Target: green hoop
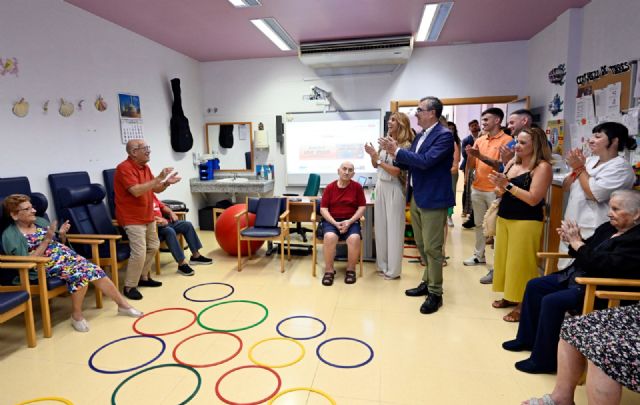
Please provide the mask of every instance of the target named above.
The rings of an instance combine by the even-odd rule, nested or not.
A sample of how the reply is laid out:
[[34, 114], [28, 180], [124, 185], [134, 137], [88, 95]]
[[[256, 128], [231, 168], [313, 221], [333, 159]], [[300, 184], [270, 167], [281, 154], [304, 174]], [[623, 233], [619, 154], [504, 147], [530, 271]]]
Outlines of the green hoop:
[[183, 401], [178, 404], [182, 405], [186, 404], [192, 400], [198, 392], [201, 386], [202, 380], [201, 376], [197, 370], [191, 367], [180, 364], [160, 364], [139, 371], [135, 373], [128, 377], [119, 384], [114, 391], [111, 398], [111, 404], [116, 405], [116, 396], [120, 389], [130, 380], [141, 374], [154, 369], [168, 367], [177, 367], [186, 369], [192, 372], [197, 378], [197, 385], [193, 393]]
[[[265, 321], [268, 316], [268, 310], [266, 306], [260, 303], [254, 301], [246, 300], [232, 300], [216, 303], [205, 308], [198, 314], [197, 319], [198, 324], [203, 328], [211, 331], [222, 332], [233, 332], [246, 330], [257, 326]], [[246, 303], [253, 304], [259, 306], [263, 308], [265, 312], [264, 316], [257, 322], [251, 325], [245, 327], [233, 329], [220, 329], [207, 326], [203, 324], [201, 320], [201, 316], [207, 311], [214, 307], [231, 303]]]

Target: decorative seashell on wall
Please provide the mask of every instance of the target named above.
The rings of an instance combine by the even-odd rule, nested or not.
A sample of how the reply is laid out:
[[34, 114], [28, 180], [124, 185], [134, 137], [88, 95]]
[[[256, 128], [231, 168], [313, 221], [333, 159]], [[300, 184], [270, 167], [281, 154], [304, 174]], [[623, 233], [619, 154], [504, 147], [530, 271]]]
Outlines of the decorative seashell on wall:
[[70, 102], [66, 101], [65, 100], [61, 98], [60, 100], [60, 104], [59, 113], [64, 117], [68, 117], [73, 114], [73, 113], [75, 109], [74, 105]]
[[77, 103], [77, 105], [78, 111], [82, 111], [84, 101], [86, 100], [82, 99]]
[[94, 104], [95, 108], [99, 111], [102, 112], [106, 110], [107, 108], [107, 103], [106, 103], [101, 95], [99, 95], [96, 100]]
[[12, 110], [15, 115], [19, 117], [24, 117], [28, 114], [29, 108], [29, 103], [24, 100], [26, 99], [22, 98], [18, 102], [14, 103]]
[[43, 105], [43, 113], [46, 114], [48, 113], [49, 100], [46, 100]]

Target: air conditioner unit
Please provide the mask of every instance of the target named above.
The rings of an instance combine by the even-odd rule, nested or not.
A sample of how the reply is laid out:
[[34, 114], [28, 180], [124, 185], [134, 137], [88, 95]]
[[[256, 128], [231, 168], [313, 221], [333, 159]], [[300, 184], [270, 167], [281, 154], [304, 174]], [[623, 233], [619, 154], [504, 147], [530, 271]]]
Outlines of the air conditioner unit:
[[[411, 55], [413, 47], [413, 39], [411, 35], [389, 37], [356, 39], [307, 43], [301, 43], [299, 47], [299, 58], [303, 64], [315, 69], [331, 69], [362, 66], [368, 68], [376, 65], [396, 66], [407, 62]], [[368, 70], [377, 71], [373, 68]]]

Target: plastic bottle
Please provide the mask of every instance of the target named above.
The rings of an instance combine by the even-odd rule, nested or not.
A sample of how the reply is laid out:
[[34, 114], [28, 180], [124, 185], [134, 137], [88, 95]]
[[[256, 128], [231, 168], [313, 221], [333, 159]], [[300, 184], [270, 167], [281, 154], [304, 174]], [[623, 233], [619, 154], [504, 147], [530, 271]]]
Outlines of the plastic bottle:
[[375, 184], [372, 189], [372, 191], [370, 197], [371, 201], [375, 201]]

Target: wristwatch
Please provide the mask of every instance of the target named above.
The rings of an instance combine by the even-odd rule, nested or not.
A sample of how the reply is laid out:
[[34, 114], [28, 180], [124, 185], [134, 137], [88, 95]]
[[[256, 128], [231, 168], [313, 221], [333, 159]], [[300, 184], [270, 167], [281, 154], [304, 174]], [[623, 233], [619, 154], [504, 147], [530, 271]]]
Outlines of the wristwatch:
[[381, 158], [380, 160], [379, 158], [376, 162], [376, 165], [380, 165], [382, 162]]
[[514, 186], [514, 184], [510, 182], [505, 186], [505, 190], [510, 192]]

